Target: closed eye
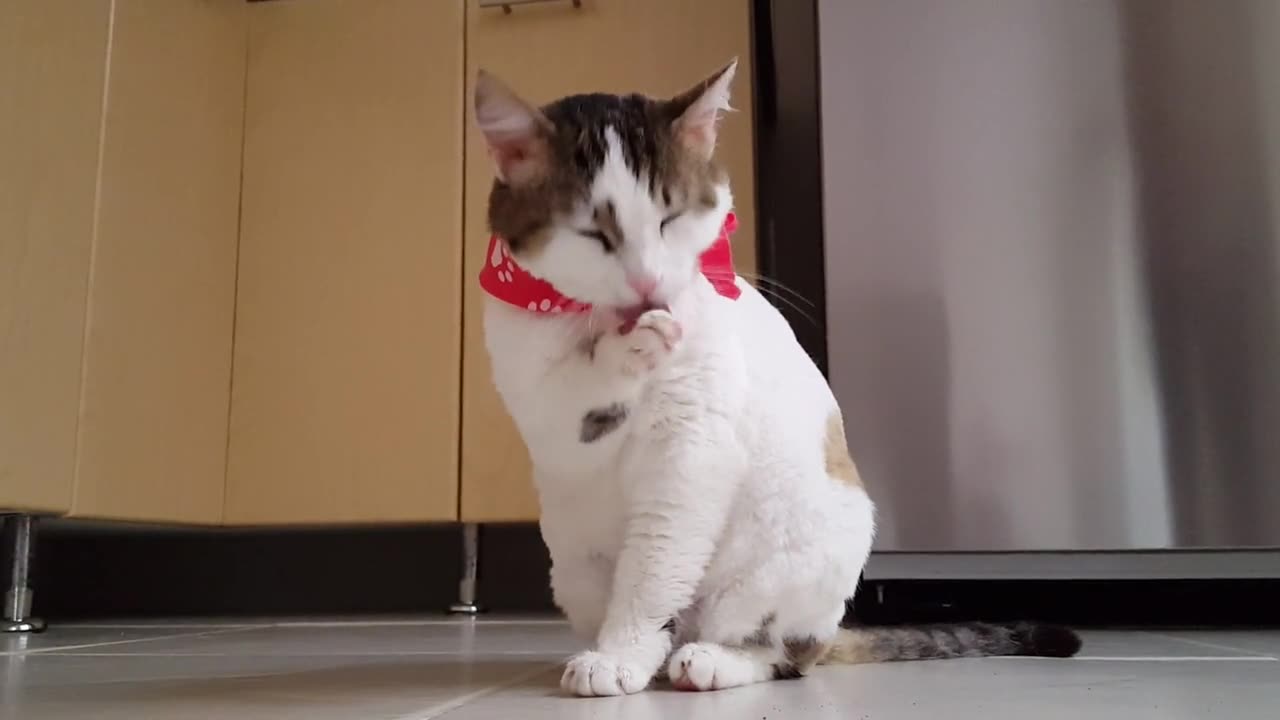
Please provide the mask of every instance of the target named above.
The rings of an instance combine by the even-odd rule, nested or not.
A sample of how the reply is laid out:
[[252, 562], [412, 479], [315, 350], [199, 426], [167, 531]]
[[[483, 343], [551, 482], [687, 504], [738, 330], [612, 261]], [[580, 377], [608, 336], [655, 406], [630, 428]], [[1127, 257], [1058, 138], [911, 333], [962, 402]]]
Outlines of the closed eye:
[[665, 232], [667, 226], [671, 222], [679, 218], [683, 213], [678, 212], [667, 216], [661, 221], [660, 228], [660, 232]]
[[598, 229], [577, 229], [576, 232], [582, 236], [600, 242], [604, 247], [606, 251], [612, 251], [613, 247], [607, 235]]

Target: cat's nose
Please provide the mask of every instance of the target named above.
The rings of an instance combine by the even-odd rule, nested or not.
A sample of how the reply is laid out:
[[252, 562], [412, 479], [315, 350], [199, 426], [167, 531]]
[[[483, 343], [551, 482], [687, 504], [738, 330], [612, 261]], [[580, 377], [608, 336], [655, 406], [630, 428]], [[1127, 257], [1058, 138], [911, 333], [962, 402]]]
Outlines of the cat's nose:
[[657, 288], [659, 280], [657, 276], [648, 274], [628, 274], [627, 278], [627, 282], [630, 288], [640, 295], [642, 299], [648, 299]]

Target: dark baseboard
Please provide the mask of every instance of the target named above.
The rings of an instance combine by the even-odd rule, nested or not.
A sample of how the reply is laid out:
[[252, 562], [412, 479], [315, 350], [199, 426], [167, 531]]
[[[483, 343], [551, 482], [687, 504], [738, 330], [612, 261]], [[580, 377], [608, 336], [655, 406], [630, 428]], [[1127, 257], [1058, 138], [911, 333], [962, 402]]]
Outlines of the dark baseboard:
[[[56, 522], [42, 526], [35, 569], [37, 612], [48, 620], [110, 617], [219, 616], [326, 614], [442, 613], [456, 600], [460, 567], [461, 530], [456, 526], [285, 530], [193, 530], [62, 527]], [[554, 612], [548, 585], [549, 558], [535, 525], [482, 527], [478, 598], [485, 609], [509, 613]]]
[[[457, 598], [462, 530], [457, 526], [286, 530], [204, 530], [95, 526], [48, 522], [41, 529], [34, 576], [38, 615], [53, 622], [82, 619], [143, 617], [248, 616], [443, 614]], [[1280, 626], [1280, 580], [1159, 580], [1155, 581], [896, 581], [863, 583], [849, 620], [870, 624], [1032, 619], [1081, 626]], [[478, 595], [483, 608], [496, 613], [555, 613], [548, 585], [549, 558], [535, 525], [482, 526]], [[8, 558], [0, 558], [0, 568], [8, 568]]]
[[1280, 626], [1280, 580], [1212, 580], [944, 581], [896, 581], [864, 583], [852, 605], [856, 621], [872, 625], [928, 622], [1037, 620], [1081, 627], [1238, 626]]

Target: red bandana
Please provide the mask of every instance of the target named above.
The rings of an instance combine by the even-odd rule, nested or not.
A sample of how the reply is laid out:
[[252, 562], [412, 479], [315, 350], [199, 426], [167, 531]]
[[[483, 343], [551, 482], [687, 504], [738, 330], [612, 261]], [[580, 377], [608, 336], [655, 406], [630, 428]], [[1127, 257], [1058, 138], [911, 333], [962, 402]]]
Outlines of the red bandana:
[[[511, 305], [539, 313], [584, 312], [591, 310], [591, 305], [576, 301], [560, 293], [548, 282], [532, 275], [518, 265], [507, 250], [505, 243], [495, 234], [490, 240], [485, 262], [479, 278], [481, 287], [490, 295]], [[742, 294], [737, 285], [733, 266], [730, 236], [737, 228], [736, 215], [728, 213], [716, 242], [700, 256], [701, 270], [719, 294], [735, 301]]]

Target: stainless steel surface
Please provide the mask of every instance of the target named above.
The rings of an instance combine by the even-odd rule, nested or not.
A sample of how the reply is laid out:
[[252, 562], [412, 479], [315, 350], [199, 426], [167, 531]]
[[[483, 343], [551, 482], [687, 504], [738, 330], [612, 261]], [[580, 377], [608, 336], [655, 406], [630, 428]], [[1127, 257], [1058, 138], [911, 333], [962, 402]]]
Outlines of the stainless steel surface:
[[928, 580], [1114, 580], [1263, 579], [1280, 578], [1280, 552], [1270, 549], [1220, 551], [1183, 549], [1178, 551], [1160, 550], [1130, 550], [1122, 552], [1066, 552], [1048, 551], [1026, 552], [874, 552], [864, 570], [864, 580], [871, 581], [903, 579]]
[[880, 508], [879, 550], [946, 551], [1255, 548], [1280, 547], [1280, 27], [1280, 3], [1273, 0], [820, 0], [828, 334], [831, 375], [857, 459]]
[[450, 607], [450, 612], [455, 614], [474, 615], [480, 613], [476, 595], [478, 574], [479, 542], [479, 524], [470, 523], [463, 526], [462, 576], [459, 585], [459, 601]]
[[21, 514], [8, 516], [5, 520], [4, 535], [11, 547], [12, 555], [10, 581], [4, 597], [4, 604], [0, 618], [0, 633], [15, 633], [38, 632], [44, 629], [44, 622], [31, 616], [33, 596], [30, 579], [30, 571], [34, 556], [34, 545], [35, 519], [29, 515]]
[[581, 7], [581, 0], [479, 0], [479, 6], [482, 8], [501, 8], [505, 14], [510, 14], [513, 10], [513, 6], [540, 4], [569, 1], [575, 9]]

